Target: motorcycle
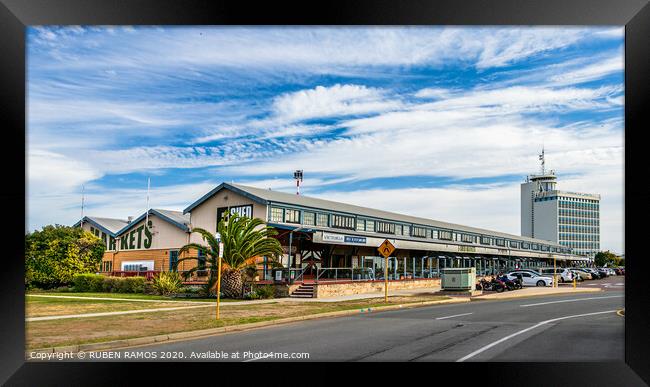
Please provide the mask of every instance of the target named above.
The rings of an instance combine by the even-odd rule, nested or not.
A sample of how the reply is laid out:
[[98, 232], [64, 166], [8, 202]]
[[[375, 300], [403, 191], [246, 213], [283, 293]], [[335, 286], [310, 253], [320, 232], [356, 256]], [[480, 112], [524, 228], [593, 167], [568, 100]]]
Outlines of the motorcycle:
[[491, 285], [491, 290], [493, 290], [499, 293], [504, 291], [505, 289], [506, 291], [506, 284], [502, 281], [496, 278], [493, 278], [490, 283]]

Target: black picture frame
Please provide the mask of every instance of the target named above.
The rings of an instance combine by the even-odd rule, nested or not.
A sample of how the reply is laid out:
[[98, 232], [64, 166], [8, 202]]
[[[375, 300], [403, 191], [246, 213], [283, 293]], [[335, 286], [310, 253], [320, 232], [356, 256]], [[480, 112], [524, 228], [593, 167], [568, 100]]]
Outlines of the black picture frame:
[[[322, 382], [335, 373], [335, 382], [346, 381], [361, 383], [377, 381], [402, 383], [445, 382], [445, 375], [463, 382], [486, 384], [511, 382], [529, 386], [569, 385], [574, 386], [635, 386], [650, 383], [650, 360], [645, 351], [650, 348], [647, 286], [648, 260], [642, 253], [644, 223], [638, 219], [648, 213], [648, 197], [643, 169], [647, 143], [643, 138], [648, 107], [650, 63], [650, 7], [647, 0], [567, 0], [525, 1], [520, 0], [464, 1], [383, 0], [308, 2], [291, 3], [230, 1], [112, 0], [0, 0], [0, 51], [2, 55], [0, 102], [5, 153], [4, 188], [1, 193], [6, 212], [3, 224], [4, 266], [0, 273], [2, 308], [0, 315], [0, 382], [12, 385], [116, 385], [152, 382], [152, 378], [160, 377], [172, 384], [169, 374], [176, 373], [192, 383], [211, 381], [215, 383], [299, 383]], [[417, 368], [405, 363], [389, 367], [373, 364], [375, 371], [353, 364], [320, 365], [255, 363], [257, 377], [243, 376], [244, 367], [227, 364], [103, 363], [25, 362], [24, 285], [23, 251], [25, 223], [16, 220], [25, 219], [24, 196], [26, 188], [25, 26], [80, 24], [113, 25], [138, 24], [213, 25], [217, 24], [316, 25], [625, 25], [625, 243], [627, 263], [625, 298], [625, 363], [426, 363]]]

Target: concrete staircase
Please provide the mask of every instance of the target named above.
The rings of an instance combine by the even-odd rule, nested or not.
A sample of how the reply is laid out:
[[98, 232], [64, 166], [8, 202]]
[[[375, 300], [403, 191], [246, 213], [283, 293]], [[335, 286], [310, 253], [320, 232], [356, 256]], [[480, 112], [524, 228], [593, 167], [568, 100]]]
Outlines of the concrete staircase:
[[312, 284], [301, 284], [300, 287], [290, 294], [290, 297], [297, 298], [313, 298], [314, 296], [314, 285]]

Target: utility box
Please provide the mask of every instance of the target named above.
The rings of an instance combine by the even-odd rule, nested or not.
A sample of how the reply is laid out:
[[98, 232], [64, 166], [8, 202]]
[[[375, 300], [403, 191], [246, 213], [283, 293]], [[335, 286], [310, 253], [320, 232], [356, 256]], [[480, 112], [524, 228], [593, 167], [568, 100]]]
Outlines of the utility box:
[[476, 282], [476, 268], [473, 267], [469, 268], [446, 268], [442, 270], [441, 286], [442, 290], [473, 290]]

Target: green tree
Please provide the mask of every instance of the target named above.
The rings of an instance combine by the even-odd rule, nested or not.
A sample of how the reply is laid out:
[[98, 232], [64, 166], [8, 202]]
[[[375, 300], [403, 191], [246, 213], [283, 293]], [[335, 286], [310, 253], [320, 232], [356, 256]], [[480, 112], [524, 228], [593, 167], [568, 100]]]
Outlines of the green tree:
[[595, 255], [594, 260], [596, 266], [601, 267], [606, 265], [606, 264], [610, 266], [613, 265], [617, 265], [621, 259], [618, 257], [613, 253], [609, 251], [605, 251], [603, 252], [599, 252]]
[[42, 230], [27, 234], [25, 238], [25, 282], [28, 287], [34, 286], [44, 288], [50, 288], [65, 285], [71, 282], [74, 275], [86, 273], [94, 273], [98, 271], [105, 249], [103, 241], [90, 233], [79, 228], [57, 225], [49, 225], [42, 228]]
[[[276, 262], [277, 258], [282, 255], [283, 251], [279, 241], [272, 237], [278, 234], [273, 228], [265, 225], [263, 221], [257, 218], [244, 217], [233, 213], [227, 221], [225, 217], [219, 221], [217, 229], [221, 235], [221, 239], [224, 244], [224, 249], [222, 261], [222, 279], [221, 290], [225, 297], [238, 298], [242, 296], [243, 288], [242, 272], [249, 266], [254, 264], [259, 257], [266, 256], [271, 263]], [[203, 253], [206, 259], [208, 274], [208, 282], [205, 289], [209, 291], [215, 286], [217, 280], [218, 244], [215, 235], [201, 228], [195, 228], [191, 231], [200, 234], [208, 246], [195, 243], [188, 244], [179, 249], [179, 254], [194, 249]], [[186, 260], [198, 260], [198, 257], [187, 257], [178, 260], [176, 264]], [[187, 276], [200, 269], [197, 265], [186, 273]]]

